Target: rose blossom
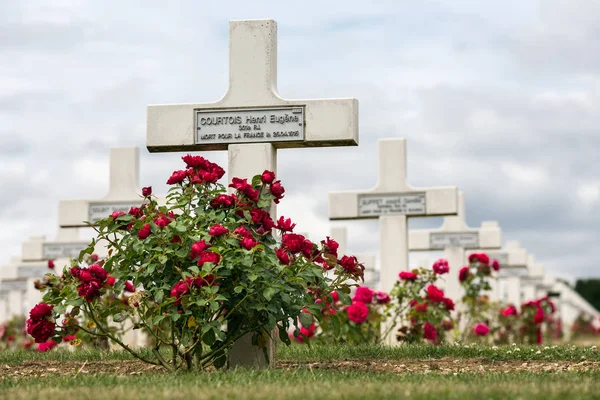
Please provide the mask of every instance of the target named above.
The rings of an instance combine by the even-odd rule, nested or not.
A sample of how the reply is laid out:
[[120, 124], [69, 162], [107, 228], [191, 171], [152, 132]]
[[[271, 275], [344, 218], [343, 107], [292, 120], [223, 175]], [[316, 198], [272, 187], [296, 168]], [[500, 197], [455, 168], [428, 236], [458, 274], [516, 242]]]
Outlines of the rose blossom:
[[292, 222], [290, 218], [285, 219], [282, 215], [277, 221], [277, 229], [278, 229], [284, 232], [292, 232], [296, 225], [296, 224]]
[[262, 183], [266, 184], [270, 184], [274, 181], [275, 177], [275, 176], [274, 172], [267, 170], [265, 170], [261, 175], [261, 179]]
[[361, 302], [367, 304], [371, 303], [373, 301], [373, 297], [374, 293], [370, 288], [363, 286], [359, 286], [356, 290], [354, 297], [352, 299], [353, 302]]
[[516, 317], [517, 313], [518, 315], [516, 307], [513, 305], [509, 305], [509, 306], [502, 310], [501, 313], [504, 316], [511, 316], [515, 315]]
[[209, 235], [216, 237], [221, 236], [228, 233], [229, 231], [227, 228], [222, 225], [218, 224], [217, 224], [213, 226], [212, 226], [209, 231]]
[[431, 283], [427, 288], [427, 295], [428, 299], [432, 302], [443, 302], [444, 298], [444, 292]]
[[277, 182], [272, 183], [270, 187], [271, 194], [272, 193], [275, 197], [274, 201], [277, 205], [284, 196], [282, 195], [285, 191], [284, 187], [282, 186], [280, 181], [275, 181]]
[[470, 268], [469, 266], [465, 266], [461, 268], [459, 272], [459, 280], [460, 282], [464, 282], [466, 280], [471, 276]]
[[147, 238], [151, 233], [151, 229], [150, 224], [146, 223], [148, 224], [144, 224], [142, 228], [138, 231], [138, 238], [141, 240], [143, 240]]
[[305, 238], [303, 235], [291, 233], [287, 233], [282, 236], [281, 244], [282, 242], [282, 248], [287, 250], [293, 254], [299, 253], [302, 249], [304, 244]]
[[428, 322], [426, 322], [423, 328], [423, 337], [433, 343], [435, 343], [437, 339], [437, 332], [434, 326]]
[[187, 172], [184, 170], [176, 170], [178, 171], [174, 171], [167, 181], [166, 184], [171, 185], [181, 183], [184, 181], [187, 176]]
[[369, 309], [364, 303], [360, 302], [352, 302], [354, 303], [346, 308], [346, 309], [349, 320], [357, 324], [361, 324], [366, 321], [369, 313]]
[[277, 257], [281, 263], [281, 264], [285, 265], [289, 265], [290, 263], [290, 258], [288, 254], [285, 250], [281, 249], [276, 249], [275, 252]]
[[54, 305], [49, 305], [45, 303], [39, 303], [32, 308], [29, 313], [31, 319], [43, 319], [52, 316], [52, 311], [54, 307]]
[[190, 254], [190, 260], [192, 260], [200, 256], [200, 255], [203, 251], [209, 247], [205, 240], [201, 240], [196, 242], [192, 244]]
[[475, 325], [474, 329], [474, 333], [479, 336], [487, 336], [489, 333], [489, 329], [487, 325], [483, 323], [479, 323]]
[[218, 264], [220, 260], [220, 255], [214, 252], [209, 251], [205, 251], [200, 254], [200, 257], [197, 263], [199, 267], [203, 265], [203, 264], [208, 262], [209, 263]]
[[543, 308], [540, 306], [538, 306], [534, 317], [534, 323], [536, 324], [540, 324], [544, 321], [545, 315]]
[[399, 273], [399, 279], [406, 281], [413, 281], [417, 279], [417, 274], [407, 271], [403, 271]]
[[339, 243], [333, 239], [332, 239], [328, 236], [327, 235], [326, 240], [322, 240], [321, 242], [326, 248], [328, 253], [332, 254], [336, 256], [337, 256], [337, 252], [339, 247]]
[[125, 284], [125, 291], [129, 292], [134, 293], [136, 290], [132, 282], [128, 281]]
[[382, 291], [378, 291], [374, 293], [376, 298], [377, 304], [386, 304], [390, 303], [391, 299], [388, 293]]
[[49, 269], [54, 269], [55, 267], [55, 262], [54, 264], [53, 260], [48, 260], [47, 265]]
[[243, 248], [247, 250], [251, 250], [259, 244], [259, 242], [258, 242], [252, 238], [246, 237], [244, 237], [240, 242], [240, 246]]
[[150, 186], [148, 187], [143, 187], [142, 190], [142, 194], [144, 197], [148, 197], [152, 195], [152, 187]]
[[443, 259], [438, 259], [433, 265], [432, 269], [433, 269], [434, 273], [441, 275], [449, 272], [449, 265], [447, 260]]
[[40, 343], [39, 343], [37, 348], [38, 352], [45, 352], [51, 350], [58, 345], [58, 344], [51, 340], [48, 340]]
[[492, 268], [496, 271], [499, 271], [500, 269], [500, 264], [497, 260], [493, 260], [492, 264]]

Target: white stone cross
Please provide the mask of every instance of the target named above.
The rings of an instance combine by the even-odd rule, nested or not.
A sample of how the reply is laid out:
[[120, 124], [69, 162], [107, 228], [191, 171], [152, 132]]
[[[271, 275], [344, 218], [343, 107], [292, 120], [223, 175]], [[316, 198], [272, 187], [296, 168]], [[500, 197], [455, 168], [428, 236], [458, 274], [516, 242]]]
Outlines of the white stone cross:
[[71, 227], [83, 227], [87, 226], [83, 221], [94, 222], [107, 217], [114, 211], [121, 211], [128, 212], [131, 207], [139, 207], [143, 202], [139, 180], [139, 149], [136, 147], [110, 148], [110, 177], [108, 194], [104, 198], [96, 200], [63, 200], [59, 202], [59, 225], [66, 228]]
[[[351, 253], [365, 266], [364, 283], [361, 284], [372, 289], [378, 289], [380, 284], [379, 271], [376, 266], [376, 258], [375, 254], [365, 253]], [[342, 226], [333, 226], [330, 231], [330, 237], [339, 243], [338, 254], [340, 257], [348, 252], [347, 241], [347, 228]]]
[[[285, 100], [277, 94], [277, 23], [272, 20], [229, 21], [229, 87], [224, 96], [216, 102], [191, 104], [151, 105], [147, 107], [147, 147], [150, 152], [228, 150], [228, 177], [250, 178], [268, 169], [276, 173], [277, 159], [277, 148], [348, 146], [358, 145], [358, 101], [353, 98], [306, 100]], [[229, 354], [229, 366], [254, 366], [261, 367], [274, 364], [272, 356], [266, 364], [262, 351], [251, 345], [251, 337], [248, 335], [235, 343]], [[276, 208], [272, 206], [271, 215], [276, 217]]]
[[378, 183], [373, 189], [360, 191], [336, 192], [329, 192], [329, 219], [334, 220], [378, 218], [380, 230], [381, 289], [388, 293], [398, 279], [398, 272], [408, 269], [408, 239], [407, 218], [452, 215], [458, 213], [457, 196], [457, 189], [453, 187], [425, 188], [414, 188], [406, 183], [406, 141], [402, 139], [383, 139], [378, 141]]
[[[402, 139], [383, 139], [378, 141], [378, 182], [373, 189], [360, 191], [336, 192], [329, 192], [329, 218], [333, 220], [378, 218], [380, 234], [380, 289], [389, 293], [397, 280], [399, 271], [408, 270], [408, 229], [407, 218], [412, 217], [421, 217], [455, 215], [458, 211], [457, 187], [413, 188], [406, 182], [407, 173], [406, 162], [406, 141]], [[388, 338], [390, 344], [395, 344], [392, 340], [392, 334]]]
[[410, 230], [409, 237], [409, 251], [427, 251], [444, 250], [444, 256], [448, 261], [451, 268], [450, 273], [444, 276], [445, 283], [444, 287], [446, 295], [455, 301], [459, 301], [462, 297], [462, 292], [458, 276], [458, 271], [464, 264], [466, 260], [465, 249], [500, 249], [502, 245], [502, 232], [496, 221], [484, 221], [479, 228], [471, 228], [466, 224], [465, 197], [463, 192], [459, 190], [458, 199], [459, 204], [457, 216], [445, 216], [441, 228], [429, 229]]

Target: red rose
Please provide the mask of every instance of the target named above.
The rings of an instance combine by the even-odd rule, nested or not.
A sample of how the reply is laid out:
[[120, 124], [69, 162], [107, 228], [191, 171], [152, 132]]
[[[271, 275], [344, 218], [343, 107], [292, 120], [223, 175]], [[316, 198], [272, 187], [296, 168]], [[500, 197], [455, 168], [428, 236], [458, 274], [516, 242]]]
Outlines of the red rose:
[[545, 315], [543, 308], [540, 306], [538, 306], [534, 317], [534, 323], [536, 324], [540, 324], [544, 321]]
[[142, 194], [144, 197], [148, 197], [152, 195], [152, 187], [150, 186], [146, 187], [143, 187], [142, 190]]
[[326, 240], [321, 240], [322, 245], [326, 248], [328, 253], [337, 256], [337, 252], [339, 247], [339, 243], [328, 236], [327, 235]]
[[206, 166], [208, 162], [204, 157], [198, 156], [193, 156], [189, 154], [182, 157], [182, 159], [188, 168], [196, 168], [200, 167], [201, 168]]
[[444, 298], [443, 297], [442, 302], [445, 306], [447, 311], [451, 311], [454, 310], [455, 306], [453, 300], [449, 298]]
[[202, 252], [208, 248], [209, 246], [204, 240], [200, 241], [198, 241], [191, 245], [190, 260], [193, 260], [200, 256]]
[[375, 292], [375, 293], [377, 304], [386, 304], [390, 303], [391, 299], [388, 293], [381, 291], [380, 291]]
[[37, 348], [38, 352], [44, 352], [52, 350], [53, 348], [57, 346], [57, 345], [58, 344], [51, 340], [47, 340], [49, 341], [39, 342], [39, 343]]
[[275, 250], [277, 257], [281, 263], [281, 264], [285, 265], [289, 265], [290, 263], [290, 258], [288, 254], [285, 250], [281, 249], [277, 249]]
[[217, 224], [213, 226], [212, 226], [209, 231], [209, 235], [216, 237], [221, 236], [228, 233], [229, 231], [227, 228], [222, 225], [218, 224]]
[[275, 177], [275, 176], [274, 172], [267, 170], [265, 170], [261, 175], [261, 179], [262, 183], [266, 184], [270, 184], [274, 181]]
[[338, 262], [348, 273], [353, 274], [357, 271], [357, 268], [359, 264], [357, 258], [354, 256], [348, 256], [344, 255]]
[[275, 181], [277, 182], [272, 183], [270, 187], [271, 194], [272, 193], [275, 197], [274, 201], [277, 205], [284, 196], [282, 195], [285, 191], [284, 187], [282, 186], [280, 181]]
[[516, 307], [513, 305], [509, 305], [509, 306], [502, 310], [501, 313], [504, 316], [511, 316], [515, 315], [516, 317], [517, 313], [518, 315]]
[[427, 295], [428, 299], [432, 302], [443, 302], [444, 298], [444, 292], [438, 288], [434, 285], [430, 284], [427, 288]]
[[422, 303], [415, 302], [411, 305], [414, 307], [415, 311], [421, 313], [425, 313], [427, 310], [428, 303], [425, 301]]
[[428, 322], [426, 322], [423, 329], [423, 337], [428, 340], [432, 343], [434, 343], [437, 341], [437, 337], [438, 335], [436, 330], [434, 326]]
[[360, 302], [352, 302], [354, 303], [346, 308], [346, 309], [349, 320], [357, 324], [361, 324], [366, 321], [369, 313], [369, 309], [364, 303]]
[[54, 305], [49, 305], [45, 303], [40, 303], [36, 305], [30, 310], [29, 314], [32, 319], [44, 319], [44, 318], [52, 316], [52, 312]]
[[113, 287], [116, 281], [117, 280], [113, 277], [111, 276], [108, 276], [106, 282], [107, 285]]
[[55, 330], [55, 323], [45, 319], [36, 320], [31, 318], [26, 321], [27, 333], [33, 337], [36, 343], [41, 343], [45, 342], [54, 334]]
[[353, 302], [361, 302], [367, 304], [371, 303], [373, 301], [373, 297], [374, 293], [370, 288], [363, 286], [359, 286], [356, 290], [354, 297], [352, 299]]
[[303, 255], [307, 258], [308, 258], [312, 257], [314, 248], [314, 245], [310, 240], [306, 239], [303, 242], [301, 251]]
[[88, 269], [93, 276], [101, 281], [105, 281], [108, 275], [108, 272], [101, 266], [97, 264], [92, 264]]
[[33, 346], [34, 342], [35, 341], [30, 340], [26, 340], [28, 341], [24, 342], [23, 347], [25, 349], [29, 349]]
[[125, 291], [129, 292], [134, 293], [136, 290], [132, 282], [128, 281], [125, 284]]
[[339, 300], [339, 294], [335, 291], [330, 292], [329, 294], [331, 297], [334, 303], [338, 302]]
[[147, 238], [151, 233], [151, 229], [150, 224], [144, 224], [142, 228], [138, 231], [138, 238], [141, 240], [143, 240]]
[[487, 325], [483, 323], [479, 323], [475, 325], [474, 330], [475, 335], [482, 336], [487, 336], [489, 333], [489, 329]]
[[47, 265], [49, 269], [54, 269], [55, 267], [55, 262], [54, 264], [53, 260], [48, 260]]
[[66, 335], [63, 337], [63, 341], [66, 342], [70, 342], [76, 339], [76, 334], [71, 334], [73, 335]]
[[287, 233], [282, 236], [281, 244], [282, 242], [282, 248], [287, 250], [293, 254], [299, 253], [303, 249], [305, 238], [303, 235], [291, 233]]
[[184, 181], [187, 176], [187, 172], [184, 170], [176, 170], [178, 171], [174, 171], [167, 181], [166, 184], [171, 185], [181, 183]]
[[470, 269], [469, 266], [465, 266], [461, 268], [459, 272], [459, 281], [462, 282], [463, 282], [468, 279], [471, 275]]
[[399, 273], [399, 279], [406, 281], [415, 281], [417, 278], [417, 274], [407, 271], [403, 271]]
[[296, 224], [292, 222], [290, 218], [285, 219], [282, 215], [278, 220], [277, 223], [277, 229], [278, 229], [284, 232], [292, 232], [296, 225]]
[[100, 257], [96, 254], [92, 254], [91, 257], [91, 258], [93, 262], [97, 262], [99, 258]]
[[127, 215], [126, 214], [126, 213], [122, 211], [113, 211], [115, 212], [111, 213], [110, 218], [114, 219], [115, 220], [121, 216]]
[[470, 254], [468, 258], [469, 263], [473, 263], [478, 261], [478, 253], [472, 253], [474, 254]]
[[198, 261], [198, 266], [202, 266], [203, 264], [208, 262], [209, 263], [218, 264], [220, 260], [220, 255], [216, 253], [208, 251], [205, 251], [200, 254], [200, 257]]
[[130, 215], [137, 218], [141, 217], [142, 213], [140, 208], [136, 207], [131, 207], [128, 213]]
[[210, 203], [211, 207], [216, 208], [224, 207], [225, 208], [231, 207], [235, 202], [233, 197], [228, 195], [222, 194], [220, 194], [211, 200]]
[[233, 234], [241, 237], [244, 238], [246, 237], [251, 238], [253, 237], [251, 232], [244, 226], [240, 226], [233, 231]]
[[500, 265], [498, 261], [497, 260], [493, 260], [492, 265], [492, 267], [495, 271], [499, 271], [500, 269]]
[[444, 274], [449, 272], [449, 265], [447, 260], [443, 259], [438, 259], [433, 265], [433, 272], [439, 275]]
[[240, 242], [240, 246], [247, 250], [250, 250], [257, 246], [259, 243], [252, 238], [246, 237], [244, 237]]

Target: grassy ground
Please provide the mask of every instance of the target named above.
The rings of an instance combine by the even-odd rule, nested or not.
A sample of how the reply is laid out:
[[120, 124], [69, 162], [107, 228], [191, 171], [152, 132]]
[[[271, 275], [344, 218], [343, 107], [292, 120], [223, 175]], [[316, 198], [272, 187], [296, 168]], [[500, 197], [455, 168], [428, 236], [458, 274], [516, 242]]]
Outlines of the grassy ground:
[[24, 352], [0, 353], [0, 399], [45, 399], [59, 396], [70, 399], [128, 399], [149, 397], [153, 399], [204, 398], [226, 399], [237, 398], [346, 399], [372, 398], [457, 399], [600, 399], [600, 356], [594, 347], [532, 347], [513, 346], [494, 348], [479, 346], [405, 346], [393, 348], [379, 347], [346, 347], [294, 346], [288, 349], [281, 346], [278, 356], [277, 368], [266, 371], [241, 370], [225, 372], [168, 374], [161, 370], [144, 365], [122, 352], [75, 351], [58, 351], [41, 354]]

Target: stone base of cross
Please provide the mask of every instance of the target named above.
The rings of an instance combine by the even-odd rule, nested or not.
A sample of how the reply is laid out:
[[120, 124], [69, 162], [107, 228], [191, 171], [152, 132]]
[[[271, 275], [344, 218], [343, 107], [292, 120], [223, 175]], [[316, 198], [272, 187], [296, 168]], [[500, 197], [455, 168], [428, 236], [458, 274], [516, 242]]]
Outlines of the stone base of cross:
[[[231, 21], [229, 27], [229, 86], [227, 92], [220, 100], [210, 103], [162, 105], [149, 105], [147, 111], [147, 147], [150, 152], [228, 150], [228, 177], [249, 178], [266, 170], [276, 172], [278, 148], [324, 147], [333, 146], [358, 146], [358, 101], [352, 98], [305, 100], [288, 100], [281, 98], [277, 92], [277, 23], [272, 20], [252, 20], [248, 21]], [[229, 354], [229, 367], [243, 366], [262, 367], [273, 365], [274, 343], [269, 343], [269, 356], [265, 358], [262, 350], [252, 346], [250, 337], [245, 337], [235, 343]], [[276, 208], [272, 206], [271, 215], [276, 218]]]

